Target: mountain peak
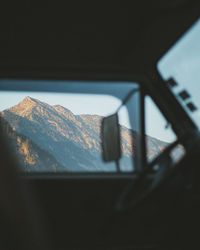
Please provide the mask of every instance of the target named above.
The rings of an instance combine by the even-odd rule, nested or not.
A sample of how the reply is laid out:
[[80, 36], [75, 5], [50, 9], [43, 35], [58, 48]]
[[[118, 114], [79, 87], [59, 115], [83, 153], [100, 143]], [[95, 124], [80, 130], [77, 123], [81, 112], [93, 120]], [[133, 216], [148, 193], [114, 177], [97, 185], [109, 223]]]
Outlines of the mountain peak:
[[23, 117], [28, 115], [32, 113], [32, 110], [36, 105], [37, 107], [39, 103], [40, 105], [40, 101], [29, 96], [26, 96], [23, 100], [16, 105], [6, 110], [7, 111], [9, 111]]
[[23, 102], [28, 103], [37, 103], [39, 102], [35, 99], [29, 96], [26, 96], [21, 102], [21, 103], [25, 103]]

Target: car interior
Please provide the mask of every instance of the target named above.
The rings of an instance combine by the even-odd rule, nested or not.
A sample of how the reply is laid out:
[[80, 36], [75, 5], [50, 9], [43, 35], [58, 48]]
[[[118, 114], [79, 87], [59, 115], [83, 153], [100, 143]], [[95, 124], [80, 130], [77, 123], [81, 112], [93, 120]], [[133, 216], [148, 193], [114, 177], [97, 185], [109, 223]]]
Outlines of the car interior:
[[200, 2], [196, 0], [112, 1], [41, 1], [23, 0], [1, 2], [0, 69], [0, 163], [1, 168], [0, 181], [0, 249], [20, 249], [118, 250], [141, 249], [199, 249], [200, 172], [198, 168], [200, 160], [200, 144], [198, 98], [200, 76], [199, 72], [200, 58], [200, 21], [199, 16]]

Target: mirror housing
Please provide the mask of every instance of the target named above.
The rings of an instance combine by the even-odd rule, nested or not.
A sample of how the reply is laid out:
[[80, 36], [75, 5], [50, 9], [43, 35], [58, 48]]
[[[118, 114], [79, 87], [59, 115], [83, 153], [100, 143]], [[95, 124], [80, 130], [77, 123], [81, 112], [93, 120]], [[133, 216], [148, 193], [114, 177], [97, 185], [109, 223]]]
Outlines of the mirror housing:
[[118, 161], [121, 157], [120, 137], [120, 129], [118, 120], [118, 114], [116, 113], [114, 114], [103, 118], [102, 123], [101, 129], [102, 143], [102, 151], [103, 159], [105, 162]]

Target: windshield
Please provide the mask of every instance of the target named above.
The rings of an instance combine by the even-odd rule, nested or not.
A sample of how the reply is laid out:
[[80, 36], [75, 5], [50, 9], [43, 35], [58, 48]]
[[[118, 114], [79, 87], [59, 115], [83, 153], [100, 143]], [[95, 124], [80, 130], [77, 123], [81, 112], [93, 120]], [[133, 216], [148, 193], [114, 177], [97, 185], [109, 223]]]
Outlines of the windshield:
[[170, 79], [172, 79], [178, 84], [171, 88], [175, 96], [179, 102], [188, 114], [198, 127], [200, 126], [200, 113], [199, 109], [200, 105], [200, 46], [200, 18], [181, 38], [159, 61], [157, 66], [159, 72], [164, 80], [167, 81]]

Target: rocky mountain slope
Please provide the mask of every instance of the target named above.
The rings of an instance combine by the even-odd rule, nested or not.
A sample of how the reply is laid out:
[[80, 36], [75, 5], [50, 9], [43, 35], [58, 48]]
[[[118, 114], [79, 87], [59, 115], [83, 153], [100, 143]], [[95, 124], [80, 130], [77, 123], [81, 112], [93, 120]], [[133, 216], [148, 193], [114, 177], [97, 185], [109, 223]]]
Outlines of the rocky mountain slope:
[[[3, 131], [7, 138], [9, 146], [16, 156], [17, 160], [18, 160], [19, 164], [18, 164], [22, 171], [30, 172], [37, 171], [35, 172], [42, 171], [48, 171], [53, 172], [62, 171], [66, 171], [66, 167], [64, 167], [60, 164], [57, 161], [53, 156], [46, 151], [37, 146], [31, 139], [21, 134], [16, 133], [14, 130], [5, 119], [1, 117], [0, 120], [0, 125]], [[70, 171], [69, 168], [68, 171]]]
[[[59, 105], [50, 105], [30, 97], [27, 97], [18, 104], [0, 113], [5, 128], [9, 131], [8, 136], [12, 142], [13, 148], [16, 152], [25, 171], [82, 171], [115, 171], [115, 164], [111, 163], [106, 164], [101, 161], [101, 149], [100, 128], [102, 117], [97, 115], [75, 115], [69, 110]], [[126, 170], [131, 170], [130, 165], [130, 160], [134, 154], [131, 147], [132, 143], [131, 134], [133, 131], [122, 126], [121, 128], [122, 146], [123, 157], [122, 158], [122, 165], [129, 165]], [[163, 149], [166, 144], [153, 138], [148, 137], [148, 143], [150, 146], [149, 157], [152, 157]], [[133, 135], [133, 151], [136, 146], [134, 140], [134, 132]]]

